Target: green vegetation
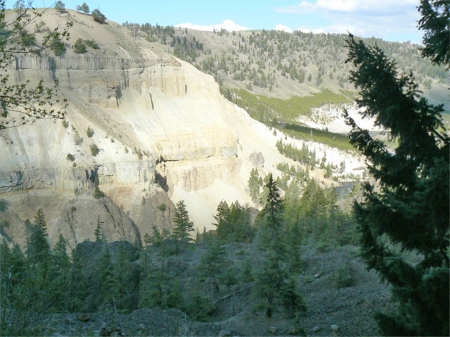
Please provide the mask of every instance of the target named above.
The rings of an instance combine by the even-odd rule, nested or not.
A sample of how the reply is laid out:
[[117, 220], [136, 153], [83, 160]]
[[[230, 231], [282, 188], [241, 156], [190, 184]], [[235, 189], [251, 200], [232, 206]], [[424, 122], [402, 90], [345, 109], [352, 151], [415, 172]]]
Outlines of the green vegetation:
[[76, 10], [79, 11], [83, 12], [85, 14], [89, 14], [90, 12], [89, 6], [88, 6], [85, 1], [82, 5], [78, 5], [76, 6]]
[[93, 129], [89, 126], [88, 127], [86, 133], [89, 138], [91, 138], [94, 134], [94, 133]]
[[[103, 197], [104, 195], [102, 191], [100, 190], [98, 186], [96, 187], [95, 187], [94, 191], [93, 196], [95, 199], [99, 199]], [[99, 224], [98, 222], [97, 225]]]
[[20, 33], [20, 40], [21, 44], [25, 47], [29, 47], [35, 45], [36, 41], [35, 35], [27, 32], [29, 31], [23, 30]]
[[93, 40], [84, 40], [84, 43], [85, 45], [94, 49], [99, 49], [99, 45]]
[[54, 8], [59, 12], [61, 13], [65, 12], [66, 8], [64, 3], [63, 2], [59, 0], [60, 1], [57, 1]]
[[[7, 71], [16, 61], [16, 55], [39, 55], [46, 54], [50, 48], [59, 56], [63, 53], [65, 47], [61, 40], [69, 37], [68, 33], [71, 23], [67, 23], [66, 27], [59, 27], [47, 33], [38, 43], [33, 32], [29, 31], [30, 23], [37, 20], [42, 14], [35, 11], [31, 6], [31, 2], [15, 1], [14, 10], [18, 15], [6, 20], [7, 5], [5, 1], [0, 1], [0, 25], [1, 29], [0, 44], [0, 80], [3, 94], [1, 100], [0, 129], [12, 128], [33, 122], [38, 119], [46, 118], [53, 119], [63, 119], [65, 114], [64, 110], [68, 101], [58, 98], [57, 81], [50, 83], [43, 79], [36, 83], [32, 84], [26, 78], [17, 82], [12, 83]], [[36, 26], [41, 33], [42, 21]]]
[[231, 100], [236, 104], [247, 111], [252, 117], [263, 122], [276, 121], [274, 120], [287, 121], [294, 121], [299, 115], [309, 115], [311, 108], [319, 107], [326, 104], [330, 104], [349, 103], [350, 101], [348, 97], [350, 93], [348, 92], [336, 94], [327, 89], [323, 90], [321, 93], [302, 97], [294, 96], [287, 100], [269, 97], [261, 95], [256, 95], [244, 89], [230, 91], [237, 97]]
[[90, 144], [90, 151], [92, 156], [96, 156], [99, 152], [100, 150], [96, 144], [92, 144], [91, 146]]
[[75, 43], [74, 45], [74, 49], [75, 53], [80, 54], [85, 53], [87, 51], [86, 46], [83, 41], [82, 39], [78, 39]]
[[95, 21], [102, 24], [105, 23], [107, 18], [106, 17], [99, 9], [94, 9], [91, 14], [91, 15], [94, 20]]
[[191, 239], [190, 233], [194, 231], [194, 224], [190, 220], [184, 201], [181, 201], [177, 203], [174, 217], [173, 221], [176, 225], [173, 231], [172, 236], [175, 242], [175, 254], [179, 254], [180, 251], [187, 248], [187, 247], [192, 241], [192, 237]]
[[59, 35], [55, 34], [52, 37], [51, 46], [51, 50], [54, 52], [55, 56], [61, 56], [66, 52], [66, 48], [65, 44], [61, 39]]
[[[256, 173], [258, 199], [264, 207], [253, 222], [255, 211], [238, 203], [219, 202], [215, 216], [217, 231], [200, 235], [194, 244], [193, 225], [183, 201], [178, 202], [172, 221], [174, 229], [152, 227], [152, 235], [145, 234], [142, 246], [134, 246], [126, 242], [107, 243], [105, 222], [98, 215], [93, 234], [94, 242], [85, 242], [78, 245], [69, 258], [66, 252], [66, 242], [62, 236], [51, 251], [47, 241], [46, 228], [43, 211], [39, 210], [34, 224], [28, 223], [27, 228], [29, 240], [24, 255], [17, 246], [12, 249], [4, 241], [0, 248], [2, 254], [0, 299], [2, 308], [23, 313], [23, 316], [0, 316], [2, 335], [23, 334], [29, 333], [29, 317], [47, 313], [80, 312], [128, 313], [138, 308], [179, 308], [194, 320], [207, 321], [213, 319], [219, 302], [236, 292], [245, 291], [256, 300], [255, 311], [264, 310], [266, 315], [293, 318], [306, 309], [306, 304], [301, 296], [298, 281], [303, 265], [299, 248], [304, 244], [337, 245], [350, 243], [352, 222], [338, 212], [332, 192], [321, 188], [312, 180], [308, 180], [307, 173], [296, 168], [282, 165], [284, 176], [276, 181], [270, 176], [262, 178]], [[97, 186], [92, 196], [99, 199], [104, 195]], [[165, 214], [169, 208], [161, 203], [157, 210]], [[80, 252], [94, 254], [95, 258], [81, 258]], [[241, 245], [233, 254], [227, 250], [234, 245]], [[254, 255], [252, 246], [259, 247], [260, 251]], [[283, 188], [285, 197], [281, 199], [279, 186]], [[11, 272], [12, 278], [5, 278], [6, 270]], [[344, 274], [341, 281], [344, 287], [345, 278]], [[266, 182], [262, 187], [260, 181]]]
[[236, 201], [230, 205], [225, 201], [221, 201], [217, 208], [217, 213], [214, 217], [217, 222], [213, 224], [217, 227], [217, 238], [222, 241], [227, 243], [234, 242], [251, 242], [255, 233], [251, 226], [250, 207], [243, 207]]
[[75, 159], [75, 157], [71, 154], [69, 153], [66, 158], [68, 160], [73, 162]]
[[[357, 100], [358, 107], [365, 108], [364, 114], [372, 116], [388, 131], [391, 137], [399, 141], [395, 151], [388, 151], [387, 146], [383, 141], [373, 139], [368, 132], [360, 129], [348, 115], [347, 120], [352, 127], [350, 135], [351, 143], [366, 156], [369, 170], [376, 182], [366, 183], [363, 187], [364, 200], [353, 204], [361, 235], [361, 254], [369, 268], [377, 271], [383, 280], [390, 284], [398, 310], [387, 313], [376, 313], [375, 318], [383, 335], [445, 336], [449, 334], [449, 303], [448, 299], [450, 270], [449, 253], [449, 158], [450, 140], [446, 133], [441, 132], [443, 107], [431, 105], [423, 98], [413, 77], [400, 72], [395, 62], [388, 59], [385, 54], [378, 46], [368, 47], [350, 35], [347, 41], [349, 51], [348, 60], [356, 67], [351, 73], [351, 80], [360, 91], [361, 98]], [[422, 16], [418, 26], [426, 31], [424, 41], [427, 47], [422, 53], [434, 62], [450, 66], [450, 53], [448, 47], [449, 25], [448, 2], [422, 0], [420, 8]], [[415, 253], [419, 257], [412, 263], [407, 257], [407, 253]]]
[[296, 122], [296, 118], [301, 115], [309, 115], [311, 108], [318, 107], [329, 103], [333, 104], [346, 103], [350, 102], [348, 98], [350, 93], [340, 94], [335, 94], [328, 90], [324, 90], [319, 94], [302, 97], [295, 96], [288, 100], [284, 100], [262, 96], [255, 95], [246, 90], [242, 89], [230, 92], [230, 97], [236, 97], [232, 101], [245, 110], [254, 118], [270, 126], [276, 127], [292, 137], [305, 140], [310, 140], [322, 143], [343, 150], [349, 151], [353, 149], [349, 142], [348, 137], [322, 130], [318, 130], [310, 127], [303, 126]]

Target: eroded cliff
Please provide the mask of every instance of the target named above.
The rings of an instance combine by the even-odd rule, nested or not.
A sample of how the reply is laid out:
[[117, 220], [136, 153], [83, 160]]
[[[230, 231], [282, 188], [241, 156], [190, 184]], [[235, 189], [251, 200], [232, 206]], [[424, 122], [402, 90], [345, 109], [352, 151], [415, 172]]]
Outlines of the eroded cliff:
[[[212, 229], [213, 215], [220, 200], [250, 202], [246, 187], [251, 168], [256, 167], [264, 173], [276, 172], [276, 162], [290, 161], [279, 154], [275, 146], [276, 136], [222, 96], [213, 78], [200, 72], [192, 66], [162, 51], [144, 39], [132, 36], [115, 23], [100, 25], [96, 23], [82, 24], [88, 18], [74, 11], [62, 16], [53, 11], [45, 14], [49, 26], [57, 25], [69, 19], [75, 21], [71, 40], [96, 38], [101, 51], [93, 50], [84, 55], [76, 55], [70, 50], [62, 57], [26, 55], [18, 56], [10, 67], [11, 80], [20, 83], [26, 79], [36, 84], [42, 78], [48, 83], [57, 78], [60, 92], [69, 102], [66, 121], [39, 120], [32, 124], [3, 131], [0, 138], [0, 198], [7, 201], [8, 207], [0, 216], [15, 225], [13, 219], [20, 219], [19, 223], [32, 218], [37, 208], [43, 208], [48, 219], [50, 238], [54, 243], [60, 233], [64, 234], [73, 243], [92, 238], [98, 216], [104, 223], [105, 235], [110, 239], [140, 240], [147, 233], [151, 234], [153, 225], [170, 228], [175, 202], [185, 200], [192, 219], [198, 228]], [[10, 228], [2, 228], [2, 235], [23, 242], [24, 229]], [[97, 185], [107, 196], [97, 200], [92, 197], [93, 190]], [[260, 153], [264, 160], [255, 166], [251, 154]], [[23, 199], [31, 193], [37, 194], [36, 200]], [[160, 211], [162, 203], [168, 212]]]

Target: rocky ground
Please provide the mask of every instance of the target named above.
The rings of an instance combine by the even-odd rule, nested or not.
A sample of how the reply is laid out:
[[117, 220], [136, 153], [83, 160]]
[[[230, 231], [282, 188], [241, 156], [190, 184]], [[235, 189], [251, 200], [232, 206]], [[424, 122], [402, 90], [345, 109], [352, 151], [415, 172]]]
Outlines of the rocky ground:
[[[216, 313], [209, 322], [197, 322], [192, 320], [180, 310], [171, 309], [165, 310], [158, 308], [136, 310], [129, 314], [115, 314], [111, 308], [111, 313], [81, 313], [45, 315], [35, 322], [40, 335], [53, 336], [227, 336], [271, 336], [296, 335], [321, 336], [370, 336], [379, 334], [373, 316], [377, 310], [386, 311], [392, 309], [388, 287], [381, 283], [375, 273], [366, 271], [364, 263], [357, 255], [357, 249], [354, 245], [341, 248], [325, 249], [318, 250], [312, 247], [303, 248], [302, 255], [304, 262], [304, 269], [299, 278], [301, 291], [307, 304], [307, 311], [300, 314], [298, 321], [283, 318], [281, 314], [266, 319], [263, 311], [255, 311], [253, 307], [254, 303], [251, 296], [251, 284], [245, 289], [231, 288], [228, 293], [235, 293], [216, 303]], [[248, 249], [245, 254], [252, 254], [252, 245], [233, 244], [226, 247], [234, 252]], [[300, 331], [299, 326], [303, 328], [305, 332]]]

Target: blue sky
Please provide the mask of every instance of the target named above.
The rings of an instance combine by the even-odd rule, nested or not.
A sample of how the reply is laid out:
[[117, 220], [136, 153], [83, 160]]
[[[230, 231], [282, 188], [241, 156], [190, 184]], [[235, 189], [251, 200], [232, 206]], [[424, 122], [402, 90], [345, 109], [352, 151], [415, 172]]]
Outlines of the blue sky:
[[[145, 0], [118, 1], [114, 0], [86, 0], [91, 10], [98, 8], [111, 20], [121, 23], [127, 21], [132, 22], [179, 26], [207, 30], [225, 28], [230, 30], [249, 29], [277, 29], [289, 31], [298, 30], [331, 33], [345, 33], [347, 30], [356, 35], [366, 37], [376, 37], [391, 41], [410, 41], [416, 43], [421, 43], [423, 33], [417, 30], [417, 22], [420, 16], [416, 9], [420, 0]], [[67, 8], [73, 9], [84, 1], [76, 0], [63, 0]], [[34, 6], [39, 7], [53, 4], [52, 0], [34, 0]], [[7, 3], [15, 3], [10, 0]]]

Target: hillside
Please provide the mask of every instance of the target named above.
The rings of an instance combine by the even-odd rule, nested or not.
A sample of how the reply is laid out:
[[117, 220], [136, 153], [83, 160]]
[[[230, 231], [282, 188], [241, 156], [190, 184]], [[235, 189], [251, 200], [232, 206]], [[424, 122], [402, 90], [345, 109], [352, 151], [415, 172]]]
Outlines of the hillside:
[[[128, 28], [134, 35], [143, 37], [149, 41], [156, 42], [164, 49], [176, 56], [191, 63], [199, 69], [214, 76], [217, 82], [234, 90], [245, 89], [255, 95], [261, 95], [274, 98], [288, 99], [294, 96], [302, 96], [320, 93], [327, 89], [336, 94], [340, 93], [350, 99], [354, 88], [348, 80], [351, 65], [345, 62], [347, 55], [345, 43], [347, 36], [343, 34], [318, 34], [297, 32], [289, 33], [278, 31], [252, 31], [230, 32], [224, 30], [209, 32], [181, 28], [154, 26], [148, 24], [140, 25], [126, 22], [122, 25]], [[374, 38], [363, 38], [363, 43], [370, 45], [376, 45], [385, 51], [387, 56], [394, 59], [403, 72], [413, 72], [426, 97], [434, 104], [444, 104], [449, 112], [450, 106], [446, 90], [450, 85], [450, 80], [445, 72], [445, 68], [432, 65], [427, 60], [420, 57], [418, 44], [389, 42]]]
[[[44, 13], [42, 20], [49, 29], [64, 26], [68, 20], [72, 21], [71, 38], [63, 55], [55, 56], [51, 51], [47, 56], [18, 55], [10, 70], [11, 80], [20, 83], [24, 77], [36, 84], [42, 78], [48, 83], [58, 77], [60, 94], [68, 100], [67, 116], [64, 121], [39, 120], [32, 124], [1, 131], [0, 154], [3, 159], [0, 169], [0, 198], [8, 205], [0, 215], [4, 224], [16, 224], [2, 227], [2, 234], [9, 242], [25, 243], [25, 219], [32, 219], [37, 209], [42, 207], [46, 215], [51, 243], [62, 233], [73, 248], [78, 242], [93, 238], [96, 220], [105, 221], [108, 240], [124, 239], [141, 242], [143, 235], [151, 233], [152, 224], [170, 229], [175, 203], [184, 199], [197, 229], [213, 229], [213, 215], [220, 200], [253, 204], [246, 188], [251, 169], [256, 168], [262, 177], [271, 172], [276, 176], [282, 175], [276, 166], [284, 162], [293, 166], [295, 162], [279, 153], [275, 142], [287, 138], [252, 119], [245, 111], [223, 98], [213, 77], [204, 74], [188, 63], [176, 58], [162, 50], [159, 45], [140, 37], [133, 37], [133, 32], [113, 22], [101, 25], [93, 21], [91, 17], [72, 11], [61, 14], [52, 9]], [[76, 54], [72, 45], [79, 39], [92, 40], [99, 45], [97, 49], [88, 47], [85, 54]], [[323, 186], [331, 186], [334, 181], [324, 178], [325, 170], [317, 169], [310, 172], [310, 177], [318, 179]], [[99, 199], [93, 198], [93, 190], [98, 186], [105, 196]], [[35, 32], [37, 42], [44, 35], [40, 32]], [[259, 152], [263, 160], [253, 160]], [[166, 211], [159, 210], [164, 203]]]

